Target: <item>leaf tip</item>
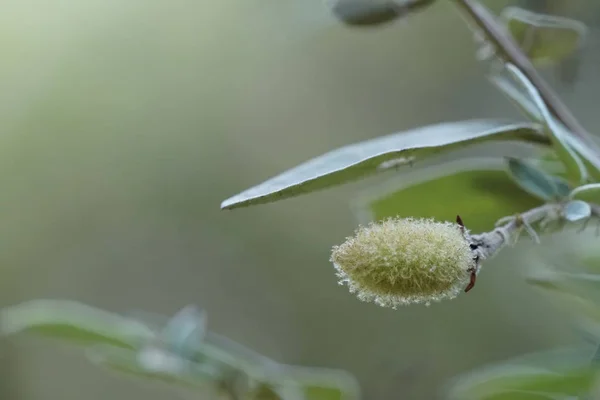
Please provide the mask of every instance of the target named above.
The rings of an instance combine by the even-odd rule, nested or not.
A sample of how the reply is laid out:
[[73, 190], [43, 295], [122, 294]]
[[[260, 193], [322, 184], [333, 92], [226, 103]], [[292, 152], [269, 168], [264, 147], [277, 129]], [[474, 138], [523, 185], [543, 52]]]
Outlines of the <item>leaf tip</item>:
[[239, 207], [245, 203], [246, 202], [237, 200], [238, 196], [237, 195], [228, 198], [222, 201], [220, 205], [220, 209], [223, 210], [231, 210]]

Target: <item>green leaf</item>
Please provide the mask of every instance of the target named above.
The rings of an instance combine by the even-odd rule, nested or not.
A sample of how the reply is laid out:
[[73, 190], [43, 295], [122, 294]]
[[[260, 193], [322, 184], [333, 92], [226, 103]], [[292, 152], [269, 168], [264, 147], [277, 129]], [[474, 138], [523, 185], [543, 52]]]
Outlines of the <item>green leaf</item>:
[[202, 348], [203, 341], [206, 334], [206, 314], [193, 306], [187, 306], [180, 310], [166, 325], [162, 330], [160, 334], [162, 338], [166, 343], [170, 350], [181, 356], [192, 354]]
[[292, 382], [300, 388], [304, 393], [306, 400], [360, 400], [360, 387], [355, 377], [347, 372], [342, 370], [323, 368], [294, 366], [288, 365], [281, 365], [280, 370], [281, 380]]
[[391, 217], [433, 217], [439, 220], [454, 221], [457, 214], [461, 215], [470, 230], [477, 231], [487, 231], [493, 228], [497, 220], [508, 215], [512, 215], [540, 205], [539, 200], [522, 190], [506, 175], [504, 159], [458, 159], [445, 163], [412, 170], [390, 179], [378, 188], [369, 188], [352, 204], [360, 224], [365, 224], [373, 220], [381, 220]]
[[573, 222], [579, 221], [590, 217], [592, 212], [590, 205], [586, 202], [579, 200], [573, 200], [564, 205], [563, 212], [564, 216], [568, 221]]
[[542, 116], [539, 110], [527, 96], [505, 77], [497, 73], [487, 76], [491, 83], [499, 89], [526, 117], [533, 121], [540, 122], [540, 123], [544, 121]]
[[243, 370], [250, 374], [252, 370], [259, 370], [263, 368], [279, 369], [279, 363], [240, 344], [220, 335], [211, 332], [207, 332], [202, 348], [199, 353], [209, 359], [216, 360], [233, 368]]
[[347, 25], [368, 27], [384, 25], [404, 16], [409, 13], [425, 8], [434, 3], [435, 0], [409, 0], [401, 1], [379, 0], [332, 0], [331, 10], [336, 17]]
[[195, 362], [179, 357], [175, 354], [157, 347], [148, 346], [144, 347], [138, 352], [103, 346], [98, 346], [88, 350], [87, 355], [94, 364], [119, 372], [142, 378], [157, 380], [172, 384], [177, 384], [194, 387], [217, 387], [228, 378], [238, 374], [247, 375], [251, 378], [260, 382], [259, 388], [276, 388], [276, 390], [261, 391], [272, 396], [277, 393], [294, 394], [289, 398], [300, 398], [302, 394], [306, 400], [358, 400], [360, 393], [358, 385], [355, 378], [344, 371], [321, 368], [298, 367], [289, 365], [275, 364], [256, 366], [249, 370], [232, 368], [224, 364], [212, 361], [200, 363]]
[[570, 400], [563, 395], [555, 395], [538, 392], [528, 391], [506, 391], [506, 392], [491, 394], [491, 395], [479, 398], [478, 400]]
[[[564, 165], [560, 161], [557, 156], [555, 152], [550, 150], [542, 153], [536, 158], [528, 160], [530, 165], [538, 169], [551, 176], [555, 176], [561, 178], [562, 184], [568, 185], [567, 183]], [[513, 156], [513, 158], [523, 158], [521, 157], [517, 157]]]
[[[483, 399], [536, 399], [557, 399], [564, 400], [565, 395], [548, 388], [533, 387], [529, 384], [523, 386], [518, 382], [523, 382], [540, 375], [544, 376], [568, 378], [578, 371], [583, 371], [589, 368], [591, 350], [584, 346], [558, 348], [526, 354], [501, 363], [484, 366], [476, 371], [471, 371], [454, 379], [450, 384], [448, 390], [450, 394], [449, 398], [458, 400]], [[561, 382], [567, 384], [568, 379]]]
[[590, 349], [584, 346], [567, 346], [563, 347], [553, 348], [549, 350], [539, 351], [525, 354], [511, 359], [505, 364], [516, 365], [521, 365], [533, 367], [539, 367], [557, 372], [571, 368], [577, 368], [588, 365], [590, 358]]
[[[544, 118], [539, 110], [528, 97], [511, 82], [506, 78], [496, 73], [488, 77], [493, 84], [527, 117], [533, 121], [544, 123]], [[554, 129], [556, 129], [573, 149], [584, 158], [584, 164], [590, 173], [596, 180], [600, 180], [600, 155], [596, 154], [590, 147], [583, 144], [579, 138], [574, 135], [561, 123], [554, 117], [549, 115], [553, 122]], [[596, 140], [592, 136], [590, 140]]]
[[417, 163], [431, 155], [490, 140], [508, 140], [530, 142], [544, 145], [548, 143], [547, 139], [538, 133], [539, 125], [527, 123], [509, 123], [496, 120], [470, 120], [459, 122], [443, 123], [394, 134], [346, 146], [320, 156], [302, 164], [222, 202], [221, 209], [232, 209], [245, 206], [272, 202], [319, 190], [362, 178], [379, 172]]
[[510, 175], [520, 187], [529, 193], [539, 198], [547, 201], [558, 200], [569, 195], [570, 191], [568, 184], [558, 177], [554, 177], [549, 175], [527, 163], [521, 160], [512, 158], [507, 158], [508, 170]]
[[574, 199], [581, 200], [591, 203], [600, 203], [600, 183], [595, 183], [593, 184], [589, 184], [578, 187], [573, 190], [570, 195], [570, 198]]
[[307, 400], [342, 400], [346, 398], [343, 392], [336, 388], [326, 388], [315, 386], [308, 386], [303, 389], [304, 395]]
[[578, 273], [565, 272], [558, 274], [558, 278], [565, 279], [568, 283], [572, 283], [576, 285], [574, 292], [577, 291], [578, 294], [581, 289], [596, 293], [600, 293], [600, 275], [596, 274], [588, 273]]
[[[600, 326], [600, 306], [599, 302], [600, 298], [599, 294], [600, 282], [596, 274], [560, 272], [551, 270], [546, 267], [544, 267], [526, 277], [526, 282], [532, 285], [541, 288], [553, 296], [549, 298], [566, 311], [574, 315], [575, 326], [577, 331], [585, 337], [592, 340], [597, 347], [598, 333]], [[589, 363], [592, 351], [588, 350], [587, 362]], [[572, 267], [571, 262], [567, 266]], [[598, 363], [594, 365], [598, 368]]]
[[[262, 400], [285, 400], [285, 396], [282, 396], [283, 393], [279, 393], [283, 390], [281, 388], [266, 384], [262, 383], [264, 384], [259, 384], [257, 388], [252, 389], [250, 393], [243, 398], [251, 399]], [[297, 394], [295, 397], [299, 397]], [[302, 397], [299, 398], [302, 399]]]
[[546, 271], [542, 274], [541, 271], [527, 279], [530, 283], [539, 284], [539, 282], [544, 282], [543, 285], [548, 289], [558, 291], [580, 297], [591, 304], [593, 304], [597, 310], [593, 310], [593, 314], [587, 313], [586, 314], [595, 318], [600, 314], [600, 304], [596, 304], [600, 299], [600, 274], [581, 272], [557, 271]]
[[[140, 312], [135, 312], [135, 319], [141, 320], [145, 325], [151, 327], [154, 332], [158, 332], [156, 339], [164, 350], [174, 354], [183, 359], [194, 362], [224, 365], [236, 370], [250, 371], [265, 368], [278, 368], [279, 363], [225, 337], [206, 330], [204, 314], [194, 307], [188, 306], [181, 310], [173, 317], [169, 319], [164, 316], [152, 313]], [[187, 331], [190, 335], [185, 335], [183, 331]]]
[[573, 280], [563, 273], [547, 270], [542, 270], [531, 274], [526, 277], [526, 283], [536, 286], [552, 293], [554, 297], [571, 310], [578, 314], [582, 318], [595, 324], [600, 324], [600, 306], [589, 299], [582, 296], [581, 290], [581, 286], [573, 282]]
[[[544, 118], [539, 110], [528, 97], [511, 82], [499, 74], [493, 74], [488, 77], [493, 84], [527, 117], [533, 121], [544, 123]], [[594, 178], [600, 181], [600, 156], [584, 144], [561, 123], [554, 117], [550, 114], [553, 126], [573, 149], [584, 158], [584, 164]], [[592, 136], [591, 140], [596, 140]]]
[[97, 365], [114, 371], [141, 378], [156, 380], [171, 384], [178, 384], [193, 387], [199, 387], [216, 386], [221, 378], [225, 375], [223, 371], [209, 365], [202, 365], [188, 361], [158, 349], [147, 348], [141, 352], [111, 347], [102, 346], [88, 349], [86, 353], [90, 361]]
[[521, 365], [512, 365], [508, 363], [479, 369], [471, 372], [457, 380], [451, 389], [449, 398], [455, 400], [510, 399], [509, 394], [521, 393], [522, 397], [515, 397], [525, 399], [536, 399], [536, 397], [529, 397], [525, 395], [538, 395], [537, 399], [543, 399], [540, 395], [551, 396], [578, 396], [589, 392], [597, 376], [597, 369], [591, 366], [583, 366], [565, 369], [557, 372], [545, 368]]
[[7, 335], [29, 332], [45, 336], [49, 336], [84, 344], [103, 343], [125, 348], [134, 348], [142, 341], [152, 338], [154, 334], [148, 327], [134, 320], [75, 302], [62, 300], [34, 300], [0, 309], [0, 334]]
[[547, 127], [547, 131], [551, 139], [554, 148], [561, 160], [565, 165], [569, 179], [574, 182], [585, 183], [588, 179], [588, 172], [583, 162], [571, 147], [566, 136], [573, 136], [570, 132], [563, 130], [555, 121], [538, 91], [525, 75], [514, 65], [507, 63], [506, 66], [507, 71], [523, 86], [530, 96], [542, 116]]
[[535, 65], [540, 66], [557, 63], [564, 60], [580, 49], [587, 32], [585, 24], [572, 19], [557, 16], [535, 13], [516, 7], [507, 7], [502, 11], [501, 16], [509, 32]]
[[362, 0], [340, 0], [333, 3], [332, 11], [335, 16], [346, 24], [354, 26], [369, 26], [386, 24], [397, 19], [399, 15], [395, 8], [393, 3], [389, 2], [366, 2]]

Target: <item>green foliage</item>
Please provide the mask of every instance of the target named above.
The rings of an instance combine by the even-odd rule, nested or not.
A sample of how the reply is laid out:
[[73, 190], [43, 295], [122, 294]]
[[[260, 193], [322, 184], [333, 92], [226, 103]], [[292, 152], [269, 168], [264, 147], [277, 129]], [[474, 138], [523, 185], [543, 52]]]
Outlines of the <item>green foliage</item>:
[[586, 201], [592, 203], [600, 203], [600, 184], [596, 183], [581, 186], [576, 188], [571, 192], [570, 196], [571, 198]]
[[224, 210], [276, 201], [330, 187], [403, 166], [410, 166], [429, 156], [488, 141], [520, 141], [544, 145], [548, 142], [539, 132], [537, 124], [523, 123], [515, 123], [498, 120], [471, 120], [438, 124], [398, 133], [346, 146], [320, 156], [304, 163], [224, 201], [221, 206]]
[[[587, 146], [584, 145], [579, 138], [574, 135], [559, 121], [552, 115], [543, 115], [540, 109], [535, 105], [530, 97], [517, 87], [507, 78], [496, 72], [491, 74], [489, 79], [510, 101], [514, 105], [522, 112], [524, 116], [533, 121], [544, 123], [550, 121], [549, 126], [562, 138], [567, 142], [570, 147], [583, 157], [583, 163], [586, 169], [594, 179], [600, 179], [600, 156]], [[597, 140], [595, 137], [590, 139]]]
[[490, 81], [520, 110], [528, 119], [535, 121], [542, 122], [543, 118], [539, 110], [527, 96], [523, 91], [516, 87], [512, 81], [498, 73], [492, 73], [489, 77]]
[[538, 269], [530, 272], [526, 279], [528, 283], [543, 289], [552, 294], [554, 299], [558, 300], [562, 305], [576, 312], [580, 319], [593, 324], [600, 324], [600, 299], [597, 295], [600, 284], [600, 275], [586, 273], [570, 272], [550, 267], [550, 265], [546, 264]]
[[0, 333], [4, 336], [27, 333], [53, 337], [72, 343], [85, 344], [87, 358], [96, 365], [134, 377], [151, 379], [171, 384], [223, 393], [235, 392], [236, 396], [253, 394], [247, 399], [260, 400], [266, 391], [257, 389], [264, 386], [274, 388], [280, 399], [288, 398], [292, 392], [303, 393], [304, 400], [357, 400], [359, 395], [359, 389], [353, 376], [343, 371], [283, 365], [216, 334], [206, 331], [206, 315], [195, 307], [187, 306], [170, 319], [156, 317], [150, 322], [114, 314], [75, 302], [62, 300], [36, 300], [0, 309]]
[[535, 13], [516, 7], [507, 7], [501, 12], [501, 17], [510, 33], [534, 64], [542, 66], [560, 62], [579, 50], [587, 32], [586, 26], [581, 22], [567, 18]]
[[526, 76], [517, 68], [511, 64], [507, 64], [506, 67], [511, 74], [526, 90], [538, 109], [546, 126], [546, 130], [553, 143], [553, 147], [559, 157], [565, 166], [569, 179], [574, 182], [581, 183], [585, 183], [588, 179], [588, 173], [586, 168], [579, 156], [577, 155], [568, 142], [564, 131], [558, 126], [536, 88]]
[[488, 365], [458, 377], [448, 385], [448, 394], [446, 398], [450, 400], [512, 399], [562, 399], [587, 393], [591, 389], [598, 374], [597, 367], [589, 364], [590, 358], [589, 349], [578, 347], [568, 347], [549, 350], [528, 354], [499, 363]]
[[555, 176], [551, 176], [536, 168], [524, 161], [518, 159], [508, 158], [507, 162], [509, 174], [520, 187], [529, 193], [545, 201], [556, 201], [565, 198], [569, 195], [570, 191], [569, 185], [561, 179]]
[[135, 348], [139, 342], [152, 337], [153, 333], [144, 324], [98, 309], [75, 302], [60, 300], [33, 300], [28, 302], [5, 308], [0, 311], [0, 332], [3, 336], [27, 332], [64, 339], [77, 343], [88, 345], [102, 343], [124, 348]]
[[458, 385], [451, 391], [449, 398], [458, 400], [527, 399], [565, 398], [567, 396], [579, 396], [589, 392], [597, 376], [598, 371], [595, 366], [591, 366], [587, 363], [577, 366], [568, 366], [564, 368], [551, 370], [540, 366], [508, 365], [496, 365], [492, 367], [480, 370], [476, 373], [471, 372], [469, 376], [462, 379]]
[[209, 387], [220, 379], [220, 371], [210, 367], [174, 357], [165, 352], [161, 352], [157, 349], [150, 349], [145, 353], [141, 354], [137, 351], [131, 351], [110, 347], [91, 347], [86, 353], [90, 361], [98, 366], [139, 378], [147, 378], [162, 381], [166, 383], [203, 388]]
[[367, 3], [363, 1], [353, 0], [341, 0], [334, 3], [331, 10], [340, 20], [349, 25], [356, 26], [370, 26], [386, 24], [395, 20], [399, 17], [399, 14], [394, 6], [394, 2], [373, 2]]
[[433, 217], [442, 221], [453, 221], [458, 213], [472, 230], [479, 231], [492, 230], [496, 221], [506, 215], [513, 215], [539, 205], [539, 200], [519, 188], [506, 173], [500, 160], [487, 160], [459, 161], [417, 170], [412, 170], [398, 178], [392, 179], [379, 189], [370, 189], [360, 196], [353, 206], [361, 223], [366, 223], [371, 220], [381, 220], [391, 217]]
[[433, 4], [435, 0], [405, 0], [401, 1], [395, 0], [378, 0], [374, 1], [354, 0], [332, 0], [331, 11], [341, 21], [351, 26], [366, 27], [373, 27], [387, 24], [400, 18], [411, 12], [423, 9]]

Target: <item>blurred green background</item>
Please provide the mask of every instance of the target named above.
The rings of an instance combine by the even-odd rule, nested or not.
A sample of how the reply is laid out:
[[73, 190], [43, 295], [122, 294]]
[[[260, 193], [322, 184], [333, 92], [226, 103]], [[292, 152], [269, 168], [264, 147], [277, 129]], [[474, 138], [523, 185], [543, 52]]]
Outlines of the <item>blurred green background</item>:
[[[330, 248], [352, 233], [358, 221], [350, 205], [360, 192], [382, 180], [374, 179], [272, 204], [233, 211], [219, 211], [220, 201], [288, 168], [338, 146], [425, 124], [479, 117], [520, 117], [514, 109], [484, 78], [485, 67], [477, 63], [471, 34], [450, 3], [442, 0], [426, 12], [377, 30], [348, 29], [335, 21], [321, 0], [126, 0], [5, 0], [0, 7], [0, 232], [1, 298], [3, 306], [34, 298], [67, 298], [122, 313], [137, 309], [169, 315], [191, 302], [207, 310], [210, 329], [284, 363], [344, 368], [357, 376], [367, 399], [436, 399], [448, 379], [478, 366], [531, 351], [579, 341], [568, 315], [523, 282], [522, 274], [531, 246], [529, 240], [487, 263], [475, 289], [466, 296], [427, 308], [385, 309], [359, 301], [337, 282], [329, 258]], [[89, 364], [78, 350], [46, 340], [19, 338], [3, 344], [0, 355], [0, 398], [19, 400], [167, 399], [179, 396], [170, 389], [106, 373]], [[568, 83], [552, 71], [544, 73], [585, 125], [593, 132], [600, 124], [598, 111], [600, 37], [595, 27], [600, 18], [600, 10], [593, 1], [521, 1], [522, 6], [583, 18], [591, 28], [576, 81]], [[512, 2], [487, 2], [495, 11]]]

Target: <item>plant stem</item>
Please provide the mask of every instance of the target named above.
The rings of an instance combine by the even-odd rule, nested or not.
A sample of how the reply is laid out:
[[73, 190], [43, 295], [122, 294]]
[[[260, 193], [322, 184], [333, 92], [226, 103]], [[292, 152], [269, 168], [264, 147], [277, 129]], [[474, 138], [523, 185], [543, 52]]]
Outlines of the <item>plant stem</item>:
[[596, 155], [600, 156], [600, 146], [593, 140], [591, 136], [577, 120], [560, 98], [541, 76], [527, 57], [503, 26], [498, 23], [495, 16], [485, 7], [474, 0], [454, 0], [455, 4], [469, 16], [484, 33], [488, 41], [492, 43], [501, 58], [513, 64], [522, 71], [537, 89], [552, 114], [585, 145], [590, 147]]
[[[492, 257], [510, 242], [511, 238], [518, 234], [522, 228], [527, 228], [532, 235], [536, 235], [530, 225], [546, 221], [554, 221], [561, 220], [562, 216], [562, 209], [563, 205], [558, 203], [548, 203], [532, 209], [513, 217], [507, 218], [507, 222], [497, 227], [492, 231], [474, 235], [471, 236], [471, 240], [478, 245], [478, 254], [484, 259], [488, 259]], [[538, 236], [533, 236], [536, 240]]]

